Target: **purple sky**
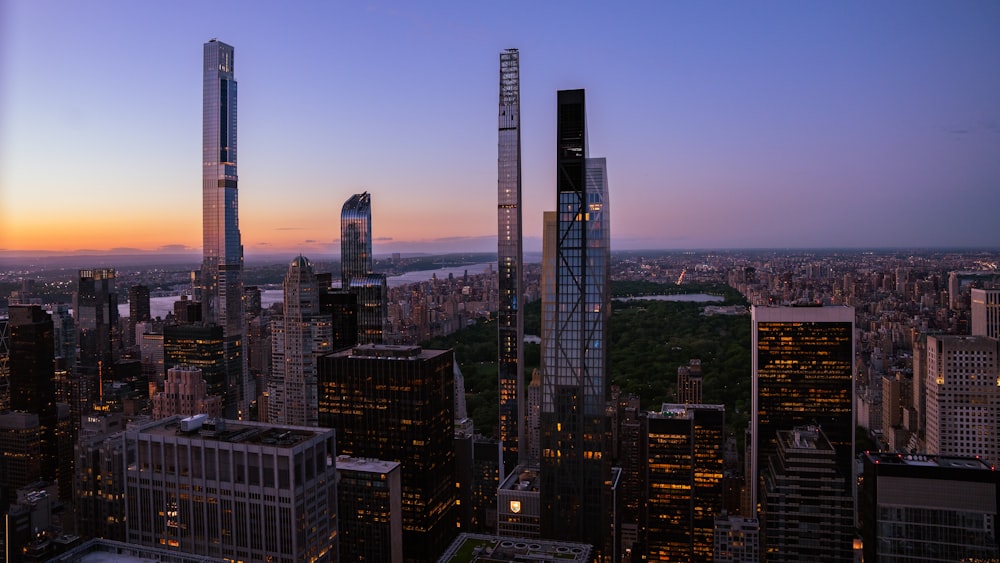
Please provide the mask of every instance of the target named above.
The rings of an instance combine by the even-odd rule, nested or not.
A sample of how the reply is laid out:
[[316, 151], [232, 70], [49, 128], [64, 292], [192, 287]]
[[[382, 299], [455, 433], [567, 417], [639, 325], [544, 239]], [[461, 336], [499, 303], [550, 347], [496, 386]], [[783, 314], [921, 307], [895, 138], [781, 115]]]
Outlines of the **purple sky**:
[[495, 250], [498, 51], [511, 46], [521, 50], [524, 217], [527, 249], [539, 248], [542, 212], [555, 206], [555, 91], [567, 88], [587, 88], [590, 155], [608, 157], [613, 248], [1000, 246], [1000, 2], [641, 2], [612, 7], [604, 2], [297, 3], [292, 10], [277, 2], [71, 2], [8, 0], [0, 5], [0, 251], [175, 247], [201, 250], [201, 44], [214, 37], [235, 46], [239, 102], [240, 222], [247, 255], [269, 252], [336, 254], [340, 206], [353, 192], [371, 191], [377, 251]]

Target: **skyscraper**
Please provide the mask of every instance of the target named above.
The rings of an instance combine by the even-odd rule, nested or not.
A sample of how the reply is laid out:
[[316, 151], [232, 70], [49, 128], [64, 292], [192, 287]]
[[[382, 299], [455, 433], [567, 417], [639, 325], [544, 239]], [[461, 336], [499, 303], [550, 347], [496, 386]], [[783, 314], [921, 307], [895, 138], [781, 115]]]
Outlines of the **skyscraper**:
[[341, 289], [349, 290], [357, 296], [357, 339], [359, 344], [381, 344], [384, 340], [384, 334], [387, 323], [387, 282], [384, 274], [376, 274], [373, 270], [371, 202], [369, 192], [351, 195], [343, 206], [341, 217]]
[[272, 319], [272, 369], [268, 384], [268, 421], [274, 424], [290, 424], [304, 426], [318, 426], [317, 400], [316, 357], [330, 349], [332, 333], [330, 316], [321, 314], [319, 290], [312, 264], [301, 255], [291, 262], [284, 283], [284, 300], [283, 317]]
[[450, 350], [428, 350], [412, 346], [362, 345], [351, 349], [329, 353], [318, 358], [319, 402], [320, 426], [337, 429], [337, 450], [344, 455], [395, 461], [402, 463], [403, 511], [403, 549], [405, 561], [431, 561], [438, 557], [455, 535], [458, 520], [454, 436], [454, 382], [453, 355]]
[[136, 346], [137, 338], [135, 332], [135, 327], [137, 323], [150, 320], [150, 291], [148, 286], [142, 284], [131, 286], [128, 291], [129, 308], [128, 331], [125, 338], [126, 345], [131, 348]]
[[524, 444], [525, 418], [523, 364], [524, 321], [521, 312], [522, 282], [521, 161], [519, 87], [519, 53], [517, 49], [506, 49], [500, 55], [498, 158], [498, 264], [499, 298], [498, 323], [499, 436], [503, 443], [505, 470], [511, 470], [518, 462], [519, 450]]
[[246, 375], [245, 357], [242, 353], [244, 326], [243, 303], [243, 250], [238, 220], [237, 125], [237, 84], [234, 78], [234, 48], [214, 39], [204, 45], [203, 86], [203, 259], [201, 275], [203, 318], [206, 322], [223, 326], [225, 336], [227, 369], [226, 393], [224, 404], [226, 416], [233, 418], [245, 416], [249, 403], [254, 398], [253, 383]]
[[542, 536], [546, 538], [597, 543], [598, 553], [607, 534], [606, 485], [610, 478], [610, 456], [605, 456], [607, 424], [606, 409], [610, 392], [607, 370], [608, 323], [610, 315], [610, 303], [608, 290], [609, 260], [608, 190], [605, 160], [587, 158], [584, 90], [558, 91], [557, 156], [557, 237], [555, 267], [555, 306], [551, 341], [546, 343], [543, 357], [541, 486]]
[[74, 424], [78, 424], [79, 416], [88, 410], [100, 398], [102, 381], [109, 377], [112, 366], [118, 355], [119, 335], [118, 325], [119, 315], [116, 285], [116, 273], [114, 269], [79, 269], [78, 286], [73, 305], [78, 337], [79, 352], [75, 369], [77, 380], [72, 404]]
[[345, 289], [349, 287], [351, 279], [367, 275], [373, 271], [371, 216], [371, 199], [368, 191], [358, 194], [354, 194], [343, 204], [341, 218], [341, 287]]
[[972, 288], [971, 293], [971, 335], [988, 336], [994, 338], [1000, 338], [1000, 289], [982, 289]]
[[819, 425], [836, 451], [837, 466], [846, 487], [852, 477], [854, 429], [854, 307], [756, 307], [752, 308], [752, 414], [751, 429], [752, 451], [748, 479], [751, 507], [757, 507], [759, 478], [766, 467], [768, 456], [775, 451], [777, 432], [807, 425]]
[[649, 561], [709, 561], [712, 556], [714, 522], [722, 507], [723, 450], [725, 413], [724, 405], [685, 404], [663, 404], [659, 413], [648, 413], [645, 433], [647, 458], [644, 467], [647, 482], [644, 499], [646, 556]]
[[954, 456], [981, 456], [988, 465], [1000, 464], [1000, 446], [998, 432], [1000, 424], [1000, 345], [996, 339], [983, 336], [933, 335], [927, 337], [926, 422], [926, 453]]

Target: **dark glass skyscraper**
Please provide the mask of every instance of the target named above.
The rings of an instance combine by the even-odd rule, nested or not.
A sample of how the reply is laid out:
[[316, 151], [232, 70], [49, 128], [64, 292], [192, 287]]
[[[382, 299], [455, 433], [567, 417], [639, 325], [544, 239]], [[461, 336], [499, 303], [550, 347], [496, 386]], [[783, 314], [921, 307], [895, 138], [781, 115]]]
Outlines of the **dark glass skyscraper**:
[[767, 464], [768, 456], [775, 452], [777, 433], [785, 430], [790, 431], [799, 426], [818, 425], [836, 451], [837, 466], [846, 485], [852, 476], [854, 430], [855, 426], [853, 413], [854, 323], [855, 313], [853, 307], [756, 307], [752, 308], [752, 414], [751, 429], [752, 449], [750, 474], [747, 478], [752, 508], [760, 501], [759, 480]]
[[243, 301], [243, 251], [238, 219], [237, 131], [237, 84], [234, 78], [234, 48], [214, 39], [204, 45], [203, 86], [203, 259], [201, 275], [203, 314], [204, 322], [221, 325], [225, 332], [227, 362], [235, 364], [229, 368], [224, 408], [227, 418], [246, 416], [248, 404], [254, 398], [253, 383], [246, 375], [245, 357], [242, 353], [244, 326]]
[[345, 289], [349, 287], [351, 279], [367, 275], [373, 271], [372, 240], [371, 198], [368, 192], [353, 195], [343, 204], [341, 218], [341, 287]]
[[557, 156], [557, 235], [555, 267], [555, 303], [551, 342], [546, 343], [543, 361], [541, 463], [542, 534], [545, 538], [596, 543], [598, 553], [608, 530], [607, 521], [610, 512], [604, 493], [610, 478], [610, 456], [605, 455], [607, 426], [606, 408], [610, 394], [607, 372], [608, 325], [610, 310], [608, 287], [609, 261], [608, 189], [605, 160], [587, 158], [585, 99], [584, 90], [558, 91]]
[[525, 415], [523, 373], [523, 359], [524, 321], [521, 313], [522, 283], [521, 161], [520, 152], [519, 61], [518, 49], [506, 49], [500, 56], [498, 159], [498, 263], [499, 297], [498, 327], [499, 435], [503, 443], [505, 471], [512, 470], [519, 460], [519, 446], [524, 443]]
[[387, 282], [384, 274], [376, 274], [373, 270], [372, 243], [372, 227], [370, 194], [365, 192], [351, 196], [343, 205], [341, 217], [341, 274], [342, 288], [350, 291], [357, 296], [357, 336], [359, 344], [382, 344], [387, 323]]
[[454, 384], [453, 353], [449, 350], [427, 350], [412, 346], [365, 345], [320, 356], [317, 361], [319, 389], [319, 426], [337, 429], [337, 454], [401, 462], [402, 466], [403, 508], [403, 548], [405, 561], [435, 561], [454, 537], [458, 520], [454, 436]]

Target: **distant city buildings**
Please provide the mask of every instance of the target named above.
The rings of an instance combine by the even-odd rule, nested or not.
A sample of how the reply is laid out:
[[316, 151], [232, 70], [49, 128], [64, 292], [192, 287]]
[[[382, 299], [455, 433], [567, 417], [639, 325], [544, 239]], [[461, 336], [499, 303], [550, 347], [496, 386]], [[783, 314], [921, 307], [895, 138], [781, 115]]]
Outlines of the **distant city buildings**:
[[971, 335], [986, 336], [993, 338], [1000, 338], [1000, 289], [982, 289], [972, 288], [971, 293]]

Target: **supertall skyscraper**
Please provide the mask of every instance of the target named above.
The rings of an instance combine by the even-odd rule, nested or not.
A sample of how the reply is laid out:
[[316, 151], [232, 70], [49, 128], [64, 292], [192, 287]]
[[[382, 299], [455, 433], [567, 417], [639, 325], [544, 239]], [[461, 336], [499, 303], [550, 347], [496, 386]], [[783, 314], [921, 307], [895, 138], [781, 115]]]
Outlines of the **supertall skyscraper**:
[[555, 306], [551, 342], [546, 343], [543, 364], [541, 463], [542, 535], [546, 538], [597, 543], [598, 552], [609, 529], [606, 523], [609, 511], [604, 494], [610, 475], [609, 456], [605, 455], [607, 426], [606, 407], [610, 395], [607, 368], [608, 321], [611, 313], [608, 289], [609, 261], [608, 189], [605, 160], [587, 158], [584, 90], [558, 91], [557, 158], [557, 237], [555, 267]]
[[498, 326], [499, 434], [503, 444], [505, 470], [511, 470], [519, 461], [519, 447], [524, 444], [525, 416], [523, 370], [524, 321], [521, 312], [522, 282], [521, 159], [519, 89], [519, 54], [517, 49], [506, 49], [500, 55], [498, 158], [498, 263], [499, 297]]
[[854, 308], [809, 306], [795, 307], [756, 307], [752, 308], [752, 415], [751, 430], [752, 448], [750, 473], [747, 477], [752, 508], [760, 501], [759, 480], [767, 465], [768, 456], [776, 451], [777, 432], [814, 424], [821, 428], [836, 452], [837, 467], [846, 487], [852, 475], [854, 430]]
[[369, 192], [351, 195], [343, 205], [341, 218], [341, 271], [342, 289], [349, 290], [357, 296], [357, 335], [359, 344], [382, 344], [387, 321], [387, 282], [384, 274], [377, 274], [373, 272], [371, 204]]
[[248, 404], [254, 396], [253, 383], [245, 375], [245, 357], [242, 352], [244, 325], [243, 303], [243, 252], [238, 219], [237, 131], [237, 84], [234, 78], [234, 48], [214, 39], [204, 45], [203, 88], [203, 260], [201, 274], [203, 317], [205, 322], [223, 326], [226, 341], [227, 371], [226, 394], [224, 405], [227, 418], [246, 417]]

